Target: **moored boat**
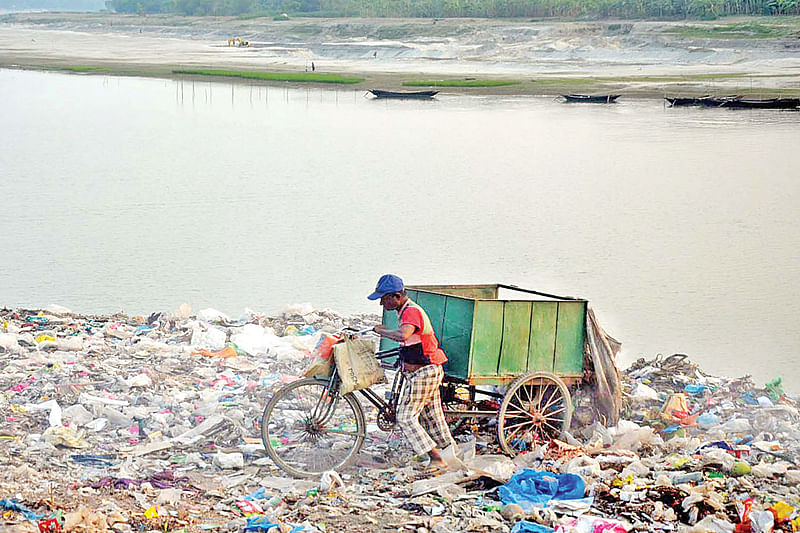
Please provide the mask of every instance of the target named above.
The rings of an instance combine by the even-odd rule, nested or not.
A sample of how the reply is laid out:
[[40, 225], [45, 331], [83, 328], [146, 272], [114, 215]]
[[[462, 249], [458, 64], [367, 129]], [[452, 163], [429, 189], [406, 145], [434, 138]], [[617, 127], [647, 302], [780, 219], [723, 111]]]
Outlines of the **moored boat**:
[[720, 107], [747, 109], [794, 109], [800, 106], [800, 98], [775, 98], [767, 99], [745, 98], [735, 99], [724, 102]]
[[800, 107], [800, 98], [772, 98], [766, 99], [750, 98], [746, 98], [739, 96], [729, 96], [721, 97], [703, 96], [701, 97], [665, 97], [665, 100], [669, 103], [671, 107], [690, 106], [715, 107], [721, 107], [737, 109], [792, 109]]
[[432, 98], [440, 91], [413, 91], [405, 92], [371, 89], [368, 91], [378, 98], [394, 98], [417, 99], [425, 99]]
[[614, 103], [620, 95], [592, 95], [570, 94], [560, 95], [568, 102], [600, 103]]
[[665, 99], [672, 107], [689, 106], [698, 106], [703, 105], [705, 101], [712, 97], [709, 95], [705, 95], [700, 97], [665, 97]]

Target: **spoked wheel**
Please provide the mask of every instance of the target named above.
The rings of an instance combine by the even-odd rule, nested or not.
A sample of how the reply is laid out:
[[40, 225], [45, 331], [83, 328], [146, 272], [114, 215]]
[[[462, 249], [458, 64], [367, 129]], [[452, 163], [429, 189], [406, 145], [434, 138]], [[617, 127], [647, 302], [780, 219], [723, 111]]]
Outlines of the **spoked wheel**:
[[328, 393], [328, 380], [309, 378], [296, 381], [279, 389], [267, 403], [261, 422], [261, 436], [268, 455], [283, 470], [296, 477], [315, 477], [326, 471], [344, 468], [355, 460], [365, 438], [365, 424], [363, 410], [357, 399], [351, 393], [344, 396]]
[[536, 372], [518, 378], [510, 386], [504, 397], [499, 411], [497, 429], [499, 442], [504, 453], [513, 456], [530, 449], [535, 445], [559, 437], [569, 426], [572, 414], [572, 403], [569, 391], [563, 381], [553, 374], [546, 372]]

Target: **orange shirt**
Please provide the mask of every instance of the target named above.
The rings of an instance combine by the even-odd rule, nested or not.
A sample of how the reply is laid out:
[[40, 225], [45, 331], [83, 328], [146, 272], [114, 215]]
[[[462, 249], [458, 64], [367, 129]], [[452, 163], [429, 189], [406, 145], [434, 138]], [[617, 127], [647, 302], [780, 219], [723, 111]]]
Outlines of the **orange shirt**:
[[405, 346], [411, 346], [415, 344], [421, 343], [424, 355], [430, 360], [431, 364], [442, 365], [448, 360], [443, 351], [439, 348], [438, 341], [432, 330], [429, 334], [425, 334], [425, 317], [423, 315], [423, 311], [414, 304], [410, 305], [410, 300], [398, 311], [400, 325], [412, 325], [415, 329], [414, 334], [401, 344]]

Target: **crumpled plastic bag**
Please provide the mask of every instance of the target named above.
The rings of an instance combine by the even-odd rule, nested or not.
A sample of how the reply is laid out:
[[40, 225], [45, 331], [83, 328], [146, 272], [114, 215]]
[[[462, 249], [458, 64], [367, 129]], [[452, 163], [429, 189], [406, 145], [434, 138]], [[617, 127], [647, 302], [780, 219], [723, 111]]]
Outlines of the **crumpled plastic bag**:
[[25, 406], [29, 410], [48, 410], [49, 412], [48, 420], [51, 427], [57, 427], [62, 425], [62, 410], [57, 401], [52, 399], [38, 404], [29, 404]]
[[126, 385], [130, 387], [139, 387], [146, 388], [152, 386], [152, 380], [146, 373], [141, 373], [134, 376], [132, 376], [125, 381]]
[[48, 428], [43, 434], [43, 439], [47, 442], [55, 446], [59, 445], [71, 448], [87, 448], [90, 446], [84, 439], [84, 430], [77, 432], [71, 427], [58, 426]]
[[733, 533], [735, 528], [734, 524], [725, 520], [712, 516], [707, 516], [700, 521], [696, 523], [693, 527], [688, 530], [691, 533]]
[[224, 313], [218, 310], [211, 308], [201, 309], [197, 314], [197, 318], [202, 321], [209, 322], [230, 322], [230, 317]]
[[774, 516], [771, 511], [758, 510], [754, 510], [749, 513], [750, 522], [753, 533], [769, 533], [773, 531], [774, 525]]
[[569, 473], [582, 476], [582, 477], [589, 478], [600, 476], [601, 472], [601, 467], [599, 462], [597, 459], [587, 456], [579, 456], [566, 463], [561, 469], [563, 473]]
[[786, 465], [779, 463], [771, 464], [762, 462], [752, 467], [751, 474], [758, 478], [764, 478], [769, 479], [776, 475], [781, 475], [786, 473], [788, 469], [787, 469]]
[[214, 327], [210, 327], [205, 331], [199, 327], [193, 329], [190, 345], [215, 350], [219, 350], [224, 349], [227, 335], [224, 331]]
[[64, 409], [62, 414], [63, 418], [68, 419], [77, 426], [85, 426], [94, 420], [94, 415], [81, 404], [79, 403], [70, 406]]
[[320, 483], [320, 490], [324, 493], [331, 491], [344, 486], [344, 482], [338, 473], [333, 470], [322, 472]]
[[256, 324], [245, 324], [238, 333], [231, 335], [231, 341], [241, 350], [252, 356], [264, 354], [282, 343], [281, 339], [277, 336], [272, 328], [265, 328]]
[[13, 353], [17, 353], [21, 351], [21, 347], [18, 341], [18, 335], [11, 333], [0, 333], [0, 350], [4, 350]]
[[217, 358], [232, 358], [237, 356], [236, 350], [232, 346], [228, 346], [218, 351], [214, 351], [203, 349], [196, 350], [191, 353], [193, 355], [201, 355], [206, 357]]
[[638, 383], [636, 388], [633, 393], [631, 399], [635, 401], [658, 401], [660, 397], [659, 393], [654, 389], [642, 383]]
[[551, 533], [555, 530], [546, 526], [533, 522], [525, 520], [520, 520], [515, 524], [511, 530], [511, 533]]
[[669, 397], [661, 409], [663, 419], [672, 422], [677, 422], [689, 415], [689, 409], [686, 394], [682, 393], [676, 393]]
[[531, 508], [536, 504], [544, 504], [551, 500], [565, 500], [580, 499], [584, 497], [585, 489], [585, 483], [580, 476], [573, 474], [559, 474], [547, 471], [538, 471], [526, 468], [514, 474], [508, 482], [497, 489], [500, 499], [504, 504], [515, 503], [527, 510]]
[[720, 465], [724, 471], [731, 472], [736, 459], [729, 453], [723, 449], [715, 448], [717, 449], [711, 449], [704, 451], [701, 461], [702, 466], [715, 465]]
[[470, 470], [487, 476], [499, 482], [506, 482], [510, 480], [517, 468], [516, 464], [508, 457], [504, 455], [481, 455], [465, 461], [464, 466]]
[[616, 427], [608, 428], [613, 438], [613, 444], [611, 448], [629, 450], [636, 452], [644, 445], [658, 443], [660, 437], [657, 437], [653, 428], [640, 426], [632, 421], [624, 420], [620, 420]]
[[627, 529], [623, 523], [618, 521], [585, 514], [576, 519], [572, 520], [556, 527], [556, 533], [567, 533], [571, 532], [584, 533], [626, 533]]
[[76, 511], [71, 513], [64, 514], [64, 521], [63, 530], [70, 532], [93, 533], [105, 533], [108, 529], [108, 524], [105, 516], [82, 507]]

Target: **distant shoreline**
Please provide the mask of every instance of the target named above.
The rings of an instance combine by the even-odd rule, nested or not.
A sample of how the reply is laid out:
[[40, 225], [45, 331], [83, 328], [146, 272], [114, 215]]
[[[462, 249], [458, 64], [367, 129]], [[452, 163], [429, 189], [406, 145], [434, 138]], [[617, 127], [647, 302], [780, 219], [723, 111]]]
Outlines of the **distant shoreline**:
[[[751, 26], [753, 18], [708, 22], [607, 21], [603, 22], [548, 22], [447, 19], [434, 26], [422, 20], [314, 19], [282, 22], [215, 17], [140, 16], [99, 13], [27, 13], [0, 17], [0, 68], [72, 72], [79, 75], [132, 76], [177, 79], [197, 79], [276, 86], [334, 88], [334, 84], [188, 76], [172, 73], [180, 69], [221, 69], [250, 72], [294, 73], [315, 72], [363, 78], [362, 82], [341, 86], [350, 90], [422, 90], [406, 84], [444, 80], [511, 81], [515, 84], [480, 87], [431, 87], [450, 94], [495, 95], [621, 94], [634, 98], [660, 98], [666, 95], [734, 94], [771, 96], [800, 95], [800, 43], [797, 38], [742, 38], [736, 33], [713, 39], [706, 35], [730, 27], [732, 32]], [[800, 27], [799, 18], [773, 19], [758, 24], [787, 24], [781, 31]], [[225, 44], [236, 35], [252, 43], [252, 47], [230, 47]]]

